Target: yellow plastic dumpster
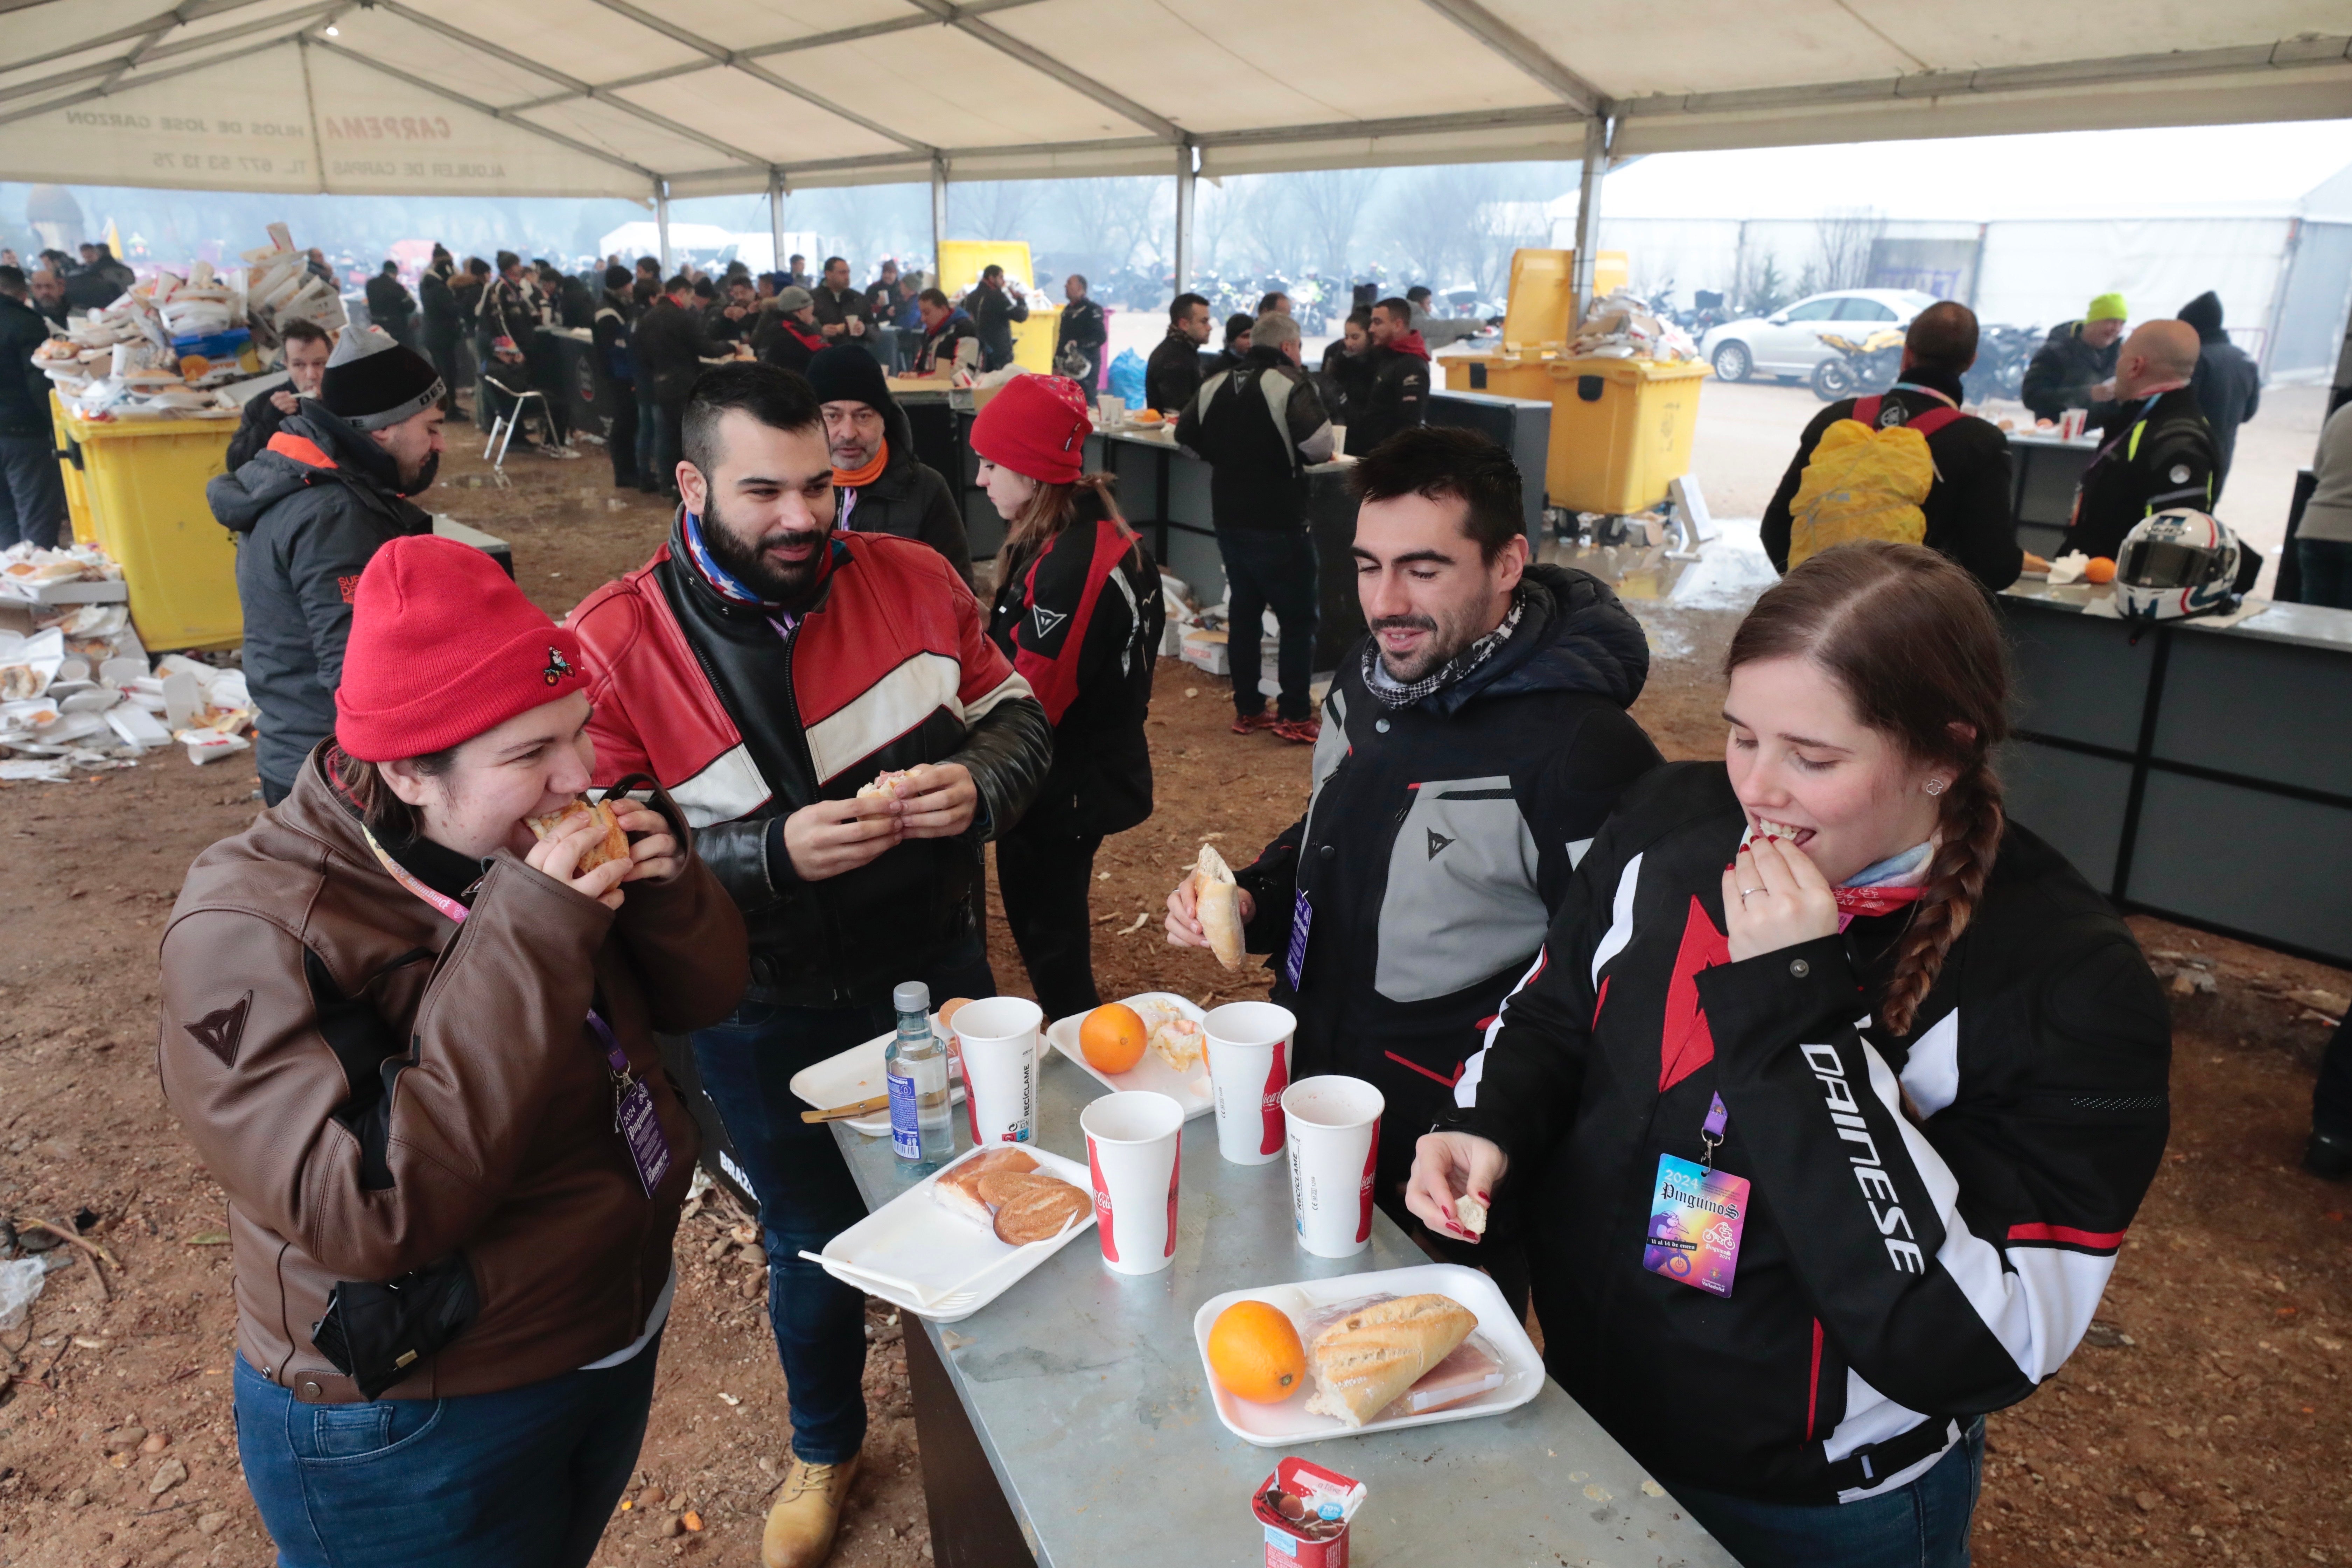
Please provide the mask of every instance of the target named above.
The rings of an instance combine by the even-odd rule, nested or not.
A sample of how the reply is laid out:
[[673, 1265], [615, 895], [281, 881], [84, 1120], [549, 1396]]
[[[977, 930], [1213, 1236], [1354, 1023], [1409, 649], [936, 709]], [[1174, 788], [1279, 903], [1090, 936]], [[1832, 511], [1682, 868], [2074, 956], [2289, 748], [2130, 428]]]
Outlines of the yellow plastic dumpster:
[[65, 416], [61, 403], [53, 391], [49, 395], [56, 447], [68, 503], [73, 540], [76, 543], [91, 544], [96, 542], [84, 471], [64, 432]]
[[59, 410], [57, 416], [67, 460], [69, 506], [78, 476], [84, 504], [74, 510], [76, 536], [95, 543], [123, 567], [132, 619], [142, 641], [152, 651], [230, 647], [243, 641], [232, 536], [214, 517], [205, 498], [205, 482], [225, 471], [226, 448], [238, 424], [235, 418], [185, 418], [90, 422]]
[[988, 265], [1003, 266], [1009, 281], [1021, 284], [1027, 297], [1028, 319], [1012, 325], [1015, 365], [1037, 374], [1053, 374], [1052, 358], [1061, 311], [1058, 289], [1042, 292], [1036, 285], [1029, 247], [1023, 241], [945, 240], [941, 243], [939, 267], [941, 290], [960, 305]]
[[1671, 481], [1689, 471], [1701, 380], [1712, 372], [1703, 362], [1660, 363], [1647, 360], [1594, 358], [1555, 361], [1546, 367], [1553, 381], [1551, 433], [1548, 456], [1547, 492], [1551, 504], [1571, 511], [1628, 515], [1665, 500]]
[[1487, 352], [1457, 353], [1444, 352], [1436, 355], [1433, 363], [1443, 370], [1447, 391], [1469, 392], [1547, 402], [1553, 396], [1554, 383], [1549, 373], [1550, 361], [1533, 354], [1517, 355]]

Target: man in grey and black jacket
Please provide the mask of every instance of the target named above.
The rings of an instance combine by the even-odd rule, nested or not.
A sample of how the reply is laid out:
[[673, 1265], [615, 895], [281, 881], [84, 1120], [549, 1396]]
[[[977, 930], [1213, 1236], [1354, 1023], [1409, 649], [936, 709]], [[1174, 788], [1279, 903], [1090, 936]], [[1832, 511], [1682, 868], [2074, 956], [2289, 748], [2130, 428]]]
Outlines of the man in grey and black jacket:
[[236, 574], [244, 625], [244, 668], [260, 714], [256, 752], [265, 803], [275, 805], [291, 791], [303, 758], [335, 729], [335, 702], [358, 580], [377, 550], [393, 537], [430, 531], [431, 517], [411, 500], [433, 484], [443, 447], [443, 384], [428, 361], [373, 327], [347, 329], [325, 369], [318, 398], [303, 397], [257, 457], [208, 484], [207, 500], [216, 519], [237, 536]]
[[[1318, 556], [1308, 525], [1307, 465], [1329, 461], [1334, 439], [1331, 423], [1300, 361], [1300, 331], [1288, 316], [1260, 317], [1249, 349], [1235, 366], [1212, 375], [1185, 406], [1176, 425], [1177, 442], [1212, 464], [1211, 496], [1218, 546], [1226, 579], [1230, 619], [1228, 647], [1236, 713], [1234, 732], [1270, 728], [1281, 738], [1312, 743], [1317, 734], [1309, 688], [1318, 608]], [[1280, 689], [1276, 715], [1269, 720], [1260, 688], [1260, 628], [1266, 609], [1274, 610], [1280, 631], [1277, 662]]]
[[[1401, 434], [1356, 467], [1358, 589], [1370, 634], [1342, 657], [1325, 705], [1308, 812], [1239, 872], [1247, 949], [1271, 954], [1275, 999], [1297, 1016], [1292, 1078], [1335, 1072], [1370, 1080], [1385, 1095], [1376, 1194], [1397, 1215], [1418, 1136], [1453, 1109], [1453, 1087], [1565, 901], [1576, 865], [1626, 787], [1661, 761], [1648, 737], [1626, 711], [1645, 682], [1649, 655], [1642, 627], [1596, 577], [1528, 561], [1518, 472], [1500, 447], [1466, 429], [1423, 427]], [[1189, 882], [1171, 896], [1168, 935], [1176, 945], [1204, 945]]]

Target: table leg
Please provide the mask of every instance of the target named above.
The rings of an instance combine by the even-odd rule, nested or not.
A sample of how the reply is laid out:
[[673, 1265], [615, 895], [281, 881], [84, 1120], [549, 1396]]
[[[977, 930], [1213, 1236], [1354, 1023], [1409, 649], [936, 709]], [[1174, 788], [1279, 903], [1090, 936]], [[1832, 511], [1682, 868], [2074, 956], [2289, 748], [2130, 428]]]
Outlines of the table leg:
[[922, 1324], [909, 1314], [903, 1319], [908, 1365], [919, 1439], [936, 1568], [1034, 1568], [1034, 1559], [957, 1395], [948, 1373]]

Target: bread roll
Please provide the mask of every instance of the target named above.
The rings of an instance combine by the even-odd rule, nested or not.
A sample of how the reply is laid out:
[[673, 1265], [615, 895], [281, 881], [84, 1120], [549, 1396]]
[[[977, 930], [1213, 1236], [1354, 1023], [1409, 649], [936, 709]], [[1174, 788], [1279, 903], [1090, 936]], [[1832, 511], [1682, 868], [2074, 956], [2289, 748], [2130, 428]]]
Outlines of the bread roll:
[[1488, 1208], [1474, 1195], [1465, 1194], [1454, 1200], [1454, 1211], [1463, 1227], [1473, 1235], [1483, 1236], [1487, 1228]]
[[1380, 1302], [1350, 1314], [1317, 1336], [1307, 1356], [1317, 1388], [1305, 1407], [1310, 1412], [1332, 1416], [1349, 1427], [1360, 1426], [1445, 1360], [1476, 1326], [1476, 1316], [1450, 1299], [1432, 1292]]
[[982, 1179], [995, 1173], [1034, 1173], [1038, 1163], [1025, 1151], [1005, 1147], [968, 1159], [933, 1182], [931, 1190], [937, 1202], [986, 1227], [994, 1226], [992, 1210], [979, 1190]]
[[604, 839], [583, 850], [575, 864], [574, 876], [583, 874], [613, 860], [630, 858], [630, 848], [625, 833], [620, 828], [611, 805], [604, 802], [592, 802], [584, 795], [580, 795], [555, 813], [523, 819], [538, 840], [544, 841], [569, 828], [584, 815], [597, 819], [604, 828]]
[[1239, 889], [1232, 872], [1214, 845], [1202, 844], [1192, 876], [1198, 919], [1220, 963], [1228, 970], [1239, 968], [1244, 957], [1243, 924], [1239, 908]]
[[993, 1229], [997, 1237], [1009, 1244], [1021, 1245], [1049, 1239], [1083, 1219], [1094, 1207], [1092, 1195], [1066, 1182], [1040, 1174], [1003, 1182], [1004, 1196], [995, 1214]]

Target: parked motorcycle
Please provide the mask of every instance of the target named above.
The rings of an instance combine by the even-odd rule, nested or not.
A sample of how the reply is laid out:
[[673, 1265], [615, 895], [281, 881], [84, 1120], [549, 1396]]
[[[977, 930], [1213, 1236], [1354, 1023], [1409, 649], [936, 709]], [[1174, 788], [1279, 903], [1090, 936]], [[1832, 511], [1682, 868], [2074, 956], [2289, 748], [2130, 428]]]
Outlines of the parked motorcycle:
[[1962, 378], [1965, 401], [1979, 405], [1995, 398], [2015, 402], [2021, 395], [2024, 374], [2045, 335], [2042, 328], [1986, 325], [1980, 329], [1977, 361]]
[[1811, 390], [1824, 403], [1885, 391], [1893, 386], [1899, 374], [1906, 334], [1894, 329], [1880, 329], [1857, 341], [1832, 331], [1818, 332], [1819, 339], [1837, 353], [1816, 364], [1811, 379]]

